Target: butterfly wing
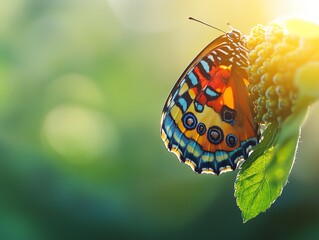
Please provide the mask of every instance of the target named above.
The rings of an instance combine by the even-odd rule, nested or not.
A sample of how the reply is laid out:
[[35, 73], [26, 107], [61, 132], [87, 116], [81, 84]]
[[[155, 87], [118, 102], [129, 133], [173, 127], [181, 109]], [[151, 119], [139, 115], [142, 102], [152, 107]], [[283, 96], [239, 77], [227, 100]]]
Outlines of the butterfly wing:
[[247, 66], [247, 50], [242, 46], [231, 39], [225, 34], [214, 40], [195, 58], [176, 83], [165, 104], [162, 115], [161, 124], [161, 136], [168, 150], [174, 152], [180, 160], [191, 166], [193, 170], [199, 173], [204, 172], [219, 174], [226, 171], [234, 170], [238, 166], [239, 160], [247, 158], [249, 149], [257, 143], [257, 128], [253, 121], [252, 109], [245, 83], [247, 79], [247, 74], [243, 67]]

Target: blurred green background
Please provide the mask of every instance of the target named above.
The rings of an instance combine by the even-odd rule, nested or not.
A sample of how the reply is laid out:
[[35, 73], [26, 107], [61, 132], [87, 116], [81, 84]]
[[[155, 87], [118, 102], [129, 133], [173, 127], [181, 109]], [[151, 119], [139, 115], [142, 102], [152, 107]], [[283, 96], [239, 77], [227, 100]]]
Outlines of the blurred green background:
[[261, 1], [245, 0], [241, 1], [135, 0], [2, 0], [0, 4], [0, 239], [201, 239], [220, 239], [232, 237], [238, 239], [319, 239], [319, 192], [318, 187], [319, 155], [319, 104], [313, 107], [304, 126], [295, 165], [283, 194], [269, 211], [243, 225], [233, 194], [233, 184], [237, 173], [227, 173], [219, 177], [195, 174], [185, 165], [180, 164], [174, 155], [167, 152], [160, 138], [159, 124], [162, 107], [173, 85], [188, 64], [198, 52], [220, 33], [204, 26], [187, 20], [188, 16], [195, 17], [226, 30], [228, 21], [246, 35], [256, 23], [266, 24], [273, 19], [283, 16], [304, 16], [313, 20], [318, 20], [314, 1]]

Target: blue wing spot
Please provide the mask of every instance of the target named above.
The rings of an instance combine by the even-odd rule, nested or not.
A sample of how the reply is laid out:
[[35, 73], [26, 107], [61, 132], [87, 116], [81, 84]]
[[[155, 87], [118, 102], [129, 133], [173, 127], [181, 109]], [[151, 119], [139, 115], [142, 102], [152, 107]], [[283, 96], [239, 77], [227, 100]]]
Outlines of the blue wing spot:
[[168, 138], [171, 138], [175, 130], [176, 126], [174, 121], [171, 117], [170, 114], [167, 114], [164, 120], [163, 124], [163, 128]]
[[224, 136], [223, 132], [221, 128], [217, 126], [213, 126], [208, 129], [207, 137], [210, 142], [216, 145], [221, 143], [223, 141], [224, 137]]
[[182, 112], [185, 113], [188, 108], [192, 102], [192, 99], [190, 95], [189, 96], [189, 92], [186, 92], [182, 94], [183, 95], [178, 97], [180, 98], [177, 98], [176, 102], [176, 106], [179, 107]]
[[232, 125], [234, 125], [235, 121], [236, 113], [236, 111], [232, 109], [225, 105], [224, 104], [221, 110], [221, 117], [223, 121]]
[[198, 84], [198, 80], [194, 73], [193, 72], [192, 70], [188, 75], [189, 79], [190, 79], [192, 84], [194, 85]]
[[210, 69], [209, 65], [205, 60], [201, 60], [200, 62], [206, 72], [209, 73]]
[[202, 104], [201, 104], [196, 101], [194, 101], [195, 109], [197, 112], [202, 112], [204, 108]]
[[208, 67], [208, 70], [209, 70], [209, 65], [203, 60], [202, 60], [198, 63], [197, 67], [200, 73], [205, 79], [210, 80], [211, 78], [211, 74], [210, 76], [209, 72], [210, 71], [206, 71], [207, 69], [204, 68], [207, 67]]
[[195, 129], [195, 128], [197, 124], [197, 119], [193, 113], [189, 112], [185, 114], [184, 115], [182, 119], [184, 127], [188, 130], [190, 130]]
[[187, 103], [185, 99], [181, 97], [180, 97], [177, 102], [179, 107], [180, 107], [183, 112], [185, 112], [187, 109]]
[[206, 132], [206, 128], [205, 124], [201, 123], [199, 123], [197, 127], [197, 132], [201, 135], [202, 135]]
[[218, 98], [221, 94], [217, 92], [213, 89], [209, 87], [206, 87], [205, 92], [205, 94], [209, 101], [210, 100], [214, 100]]
[[237, 144], [238, 140], [236, 136], [232, 134], [228, 134], [230, 135], [227, 135], [226, 140], [227, 145], [230, 147], [235, 147]]

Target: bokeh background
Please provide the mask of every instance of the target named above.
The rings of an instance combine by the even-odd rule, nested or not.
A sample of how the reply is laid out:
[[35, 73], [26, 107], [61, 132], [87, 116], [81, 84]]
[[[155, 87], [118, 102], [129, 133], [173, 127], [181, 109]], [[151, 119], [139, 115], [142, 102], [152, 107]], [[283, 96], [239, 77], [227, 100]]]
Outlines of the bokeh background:
[[237, 173], [227, 173], [218, 177], [194, 174], [187, 166], [179, 163], [174, 155], [167, 152], [160, 138], [159, 124], [162, 107], [169, 92], [181, 73], [198, 52], [220, 33], [195, 22], [187, 21], [188, 16], [196, 17], [227, 31], [227, 21], [247, 35], [255, 24], [265, 24], [276, 18], [296, 16], [319, 22], [317, 1], [295, 0], [234, 1], [228, 0], [90, 0], [1, 0], [0, 5], [0, 239], [229, 239], [319, 239], [319, 156], [319, 104], [314, 105], [304, 126], [295, 165], [283, 194], [269, 210], [244, 225], [233, 195], [233, 184]]

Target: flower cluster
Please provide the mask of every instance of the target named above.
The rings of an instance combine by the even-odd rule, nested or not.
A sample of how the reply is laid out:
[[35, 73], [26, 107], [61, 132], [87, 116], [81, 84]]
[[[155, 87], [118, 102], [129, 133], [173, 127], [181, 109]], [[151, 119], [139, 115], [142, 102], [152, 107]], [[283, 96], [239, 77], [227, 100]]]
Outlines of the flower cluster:
[[314, 42], [289, 34], [284, 25], [276, 22], [273, 22], [266, 26], [258, 25], [253, 28], [250, 35], [247, 39], [246, 46], [249, 50], [249, 58], [250, 66], [248, 67], [249, 79], [249, 91], [254, 105], [255, 115], [255, 122], [260, 123], [272, 123], [277, 122], [281, 124], [285, 119], [288, 116], [292, 113], [294, 105], [298, 97], [298, 90], [294, 83], [294, 75], [299, 67], [310, 61], [319, 60], [319, 55], [314, 53], [313, 49], [318, 45]]

